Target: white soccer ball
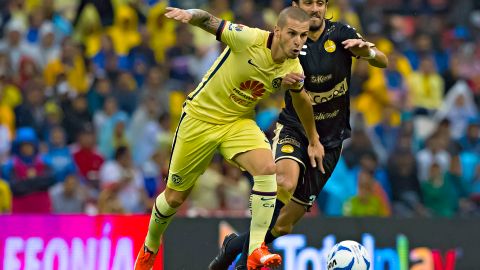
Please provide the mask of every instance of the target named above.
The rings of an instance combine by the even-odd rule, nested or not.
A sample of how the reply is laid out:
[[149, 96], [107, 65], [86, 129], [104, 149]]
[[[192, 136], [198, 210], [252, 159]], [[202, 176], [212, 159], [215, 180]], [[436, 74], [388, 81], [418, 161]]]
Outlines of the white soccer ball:
[[371, 260], [365, 247], [355, 241], [347, 240], [336, 244], [329, 253], [327, 263], [328, 261], [328, 270], [342, 269], [343, 270], [370, 270]]

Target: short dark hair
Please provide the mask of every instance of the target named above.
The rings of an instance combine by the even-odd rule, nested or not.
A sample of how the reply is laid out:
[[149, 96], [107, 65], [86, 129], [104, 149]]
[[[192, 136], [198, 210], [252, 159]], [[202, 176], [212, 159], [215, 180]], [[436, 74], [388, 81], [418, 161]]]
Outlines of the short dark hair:
[[[294, 2], [298, 5], [299, 4], [299, 0], [292, 0], [292, 2]], [[329, 0], [325, 0], [325, 1], [327, 4]]]
[[287, 19], [289, 18], [302, 22], [306, 22], [310, 20], [310, 16], [303, 10], [297, 7], [287, 7], [281, 11], [278, 18], [277, 25], [281, 27], [285, 26]]

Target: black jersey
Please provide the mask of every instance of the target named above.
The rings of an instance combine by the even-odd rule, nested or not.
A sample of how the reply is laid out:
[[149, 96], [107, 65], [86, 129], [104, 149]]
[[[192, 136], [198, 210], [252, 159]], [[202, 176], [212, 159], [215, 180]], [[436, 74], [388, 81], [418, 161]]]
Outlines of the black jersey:
[[[305, 88], [312, 100], [315, 121], [322, 145], [328, 149], [334, 148], [340, 146], [342, 141], [350, 137], [351, 129], [349, 121], [350, 113], [350, 106], [349, 89], [351, 74], [351, 67], [353, 54], [347, 49], [344, 49], [343, 41], [349, 39], [361, 38], [354, 28], [339, 22], [332, 22], [326, 19], [325, 24], [325, 28], [320, 38], [316, 41], [308, 39], [299, 58], [304, 71], [305, 79]], [[288, 90], [285, 94], [285, 99], [286, 107], [281, 111], [278, 122], [281, 124], [295, 127], [304, 130], [294, 108], [289, 90]]]

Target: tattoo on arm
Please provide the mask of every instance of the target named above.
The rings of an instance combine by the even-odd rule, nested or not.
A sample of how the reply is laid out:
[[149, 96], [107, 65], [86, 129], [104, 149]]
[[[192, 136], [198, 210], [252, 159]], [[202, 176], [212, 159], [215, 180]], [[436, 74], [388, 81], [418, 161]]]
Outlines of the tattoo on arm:
[[222, 20], [203, 10], [197, 9], [190, 9], [188, 10], [192, 15], [192, 19], [190, 20], [190, 24], [199, 27], [208, 32], [215, 35], [218, 28], [219, 27]]

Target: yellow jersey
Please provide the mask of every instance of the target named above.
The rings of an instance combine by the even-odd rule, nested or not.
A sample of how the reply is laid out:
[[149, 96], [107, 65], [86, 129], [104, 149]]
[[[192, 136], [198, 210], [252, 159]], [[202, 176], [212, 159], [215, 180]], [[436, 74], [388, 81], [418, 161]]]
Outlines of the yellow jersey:
[[[257, 103], [280, 89], [282, 78], [287, 74], [292, 72], [304, 74], [299, 59], [287, 59], [281, 63], [275, 63], [272, 58], [271, 49], [273, 33], [222, 20], [216, 34], [218, 40], [223, 42], [228, 46], [218, 58], [203, 78], [202, 81], [194, 91], [188, 95], [184, 110], [191, 117], [214, 124], [226, 124], [242, 118], [254, 119], [254, 109]], [[291, 90], [300, 90], [303, 86], [303, 82], [294, 85]]]

